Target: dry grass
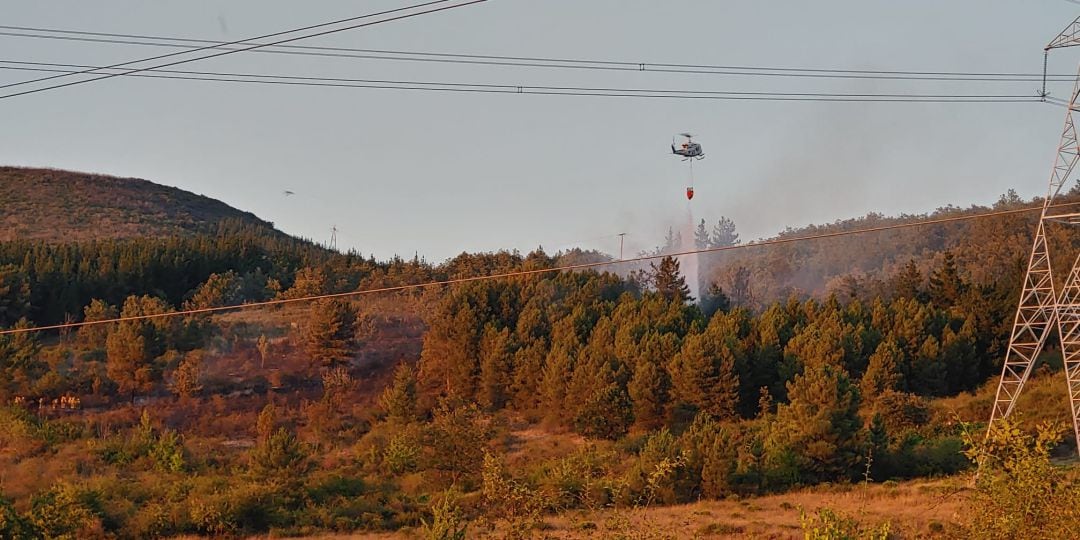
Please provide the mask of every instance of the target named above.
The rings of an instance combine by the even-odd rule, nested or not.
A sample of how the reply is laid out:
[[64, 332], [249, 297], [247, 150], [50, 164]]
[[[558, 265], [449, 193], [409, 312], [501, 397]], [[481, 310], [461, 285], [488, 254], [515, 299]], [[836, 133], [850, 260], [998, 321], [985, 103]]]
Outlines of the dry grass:
[[550, 528], [544, 534], [553, 538], [587, 538], [611, 528], [611, 523], [627, 519], [631, 529], [644, 532], [655, 531], [654, 537], [697, 538], [802, 538], [800, 519], [802, 512], [812, 514], [823, 508], [829, 508], [869, 526], [890, 522], [891, 529], [904, 538], [927, 538], [954, 527], [959, 520], [967, 489], [967, 477], [956, 477], [944, 480], [829, 487], [822, 487], [776, 495], [738, 500], [706, 501], [680, 506], [630, 510], [574, 513], [549, 519]]
[[[566, 539], [609, 538], [745, 538], [798, 539], [803, 537], [800, 519], [802, 512], [812, 514], [824, 507], [869, 525], [878, 525], [888, 522], [895, 538], [955, 538], [968, 492], [969, 476], [958, 476], [942, 480], [846, 486], [821, 487], [777, 495], [738, 500], [704, 501], [685, 505], [644, 509], [608, 509], [596, 511], [576, 511], [546, 518], [540, 530], [534, 531], [537, 538]], [[314, 536], [309, 538], [321, 540], [418, 538], [416, 532], [410, 530], [396, 533], [366, 533]], [[501, 538], [501, 530], [483, 531], [474, 526], [469, 529], [471, 538]]]

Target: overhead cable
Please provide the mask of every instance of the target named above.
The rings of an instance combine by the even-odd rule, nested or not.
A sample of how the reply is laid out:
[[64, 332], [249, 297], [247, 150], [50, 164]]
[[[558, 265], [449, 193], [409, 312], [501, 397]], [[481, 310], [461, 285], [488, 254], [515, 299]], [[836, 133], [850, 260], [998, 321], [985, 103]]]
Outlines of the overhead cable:
[[[406, 19], [487, 2], [489, 0], [467, 0], [456, 4], [431, 8], [368, 22], [360, 23], [265, 43], [250, 44], [243, 47], [225, 50], [211, 54], [145, 67], [137, 68], [128, 73], [113, 73], [89, 79], [85, 79], [2, 95], [0, 99], [9, 98], [107, 79], [127, 74], [152, 70], [258, 49], [332, 34]], [[436, 0], [428, 2], [307, 27], [307, 29], [339, 24], [345, 21], [352, 21], [396, 13], [447, 2], [452, 0]], [[140, 63], [195, 51], [184, 51], [155, 57], [140, 59], [113, 65], [108, 67], [121, 67], [135, 63]], [[61, 77], [59, 75], [15, 84], [27, 84]], [[277, 36], [299, 32], [300, 28], [268, 35]], [[266, 37], [260, 36], [230, 43], [238, 44]], [[218, 49], [221, 45], [211, 45], [196, 50]], [[82, 73], [90, 74], [98, 70], [87, 70]]]
[[[410, 90], [466, 93], [515, 94], [591, 97], [620, 97], [727, 100], [875, 102], [936, 103], [997, 103], [1040, 102], [1042, 97], [1004, 94], [940, 94], [884, 93], [872, 94], [808, 92], [723, 91], [680, 89], [562, 86], [444, 82], [374, 79], [363, 79], [203, 71], [171, 70], [160, 69], [149, 71], [101, 67], [112, 76], [129, 76], [142, 78], [323, 87]], [[86, 65], [4, 60], [0, 60], [0, 69], [23, 71], [77, 73], [79, 69], [95, 67]]]

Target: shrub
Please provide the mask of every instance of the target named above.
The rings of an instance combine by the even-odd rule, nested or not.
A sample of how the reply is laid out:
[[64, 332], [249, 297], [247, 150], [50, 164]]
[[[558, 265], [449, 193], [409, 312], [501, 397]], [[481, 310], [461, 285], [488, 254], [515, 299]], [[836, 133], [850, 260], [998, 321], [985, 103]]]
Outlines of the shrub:
[[394, 435], [387, 444], [383, 454], [383, 462], [393, 474], [401, 474], [415, 471], [419, 462], [421, 448], [415, 434], [408, 431], [403, 431]]
[[307, 448], [291, 433], [283, 428], [279, 428], [276, 432], [254, 449], [252, 455], [252, 467], [255, 472], [269, 478], [287, 480], [296, 478], [307, 472], [310, 466]]
[[421, 533], [426, 540], [462, 540], [466, 539], [467, 524], [462, 516], [461, 510], [456, 503], [456, 496], [453, 492], [447, 491], [432, 504], [430, 509], [432, 516], [430, 523], [427, 519], [422, 520]]
[[890, 526], [889, 521], [877, 527], [867, 527], [862, 525], [856, 520], [827, 508], [820, 508], [816, 514], [810, 516], [804, 512], [800, 512], [800, 520], [805, 540], [887, 540], [890, 536]]
[[1075, 482], [1069, 482], [1063, 471], [1050, 462], [1050, 450], [1061, 441], [1062, 425], [1047, 423], [1039, 424], [1034, 436], [1021, 431], [1010, 418], [996, 420], [985, 438], [965, 431], [966, 455], [978, 464], [980, 469], [966, 533], [970, 538], [1012, 538], [1045, 539], [1073, 537], [1080, 528], [1080, 489]]
[[0, 495], [0, 538], [17, 540], [18, 539], [39, 537], [39, 534], [28, 520], [18, 514], [7, 499]]
[[152, 445], [150, 449], [149, 454], [158, 469], [168, 472], [180, 472], [184, 470], [185, 465], [184, 450], [182, 437], [172, 430], [165, 430]]
[[32, 526], [45, 538], [95, 538], [105, 536], [101, 517], [103, 513], [97, 492], [82, 489], [69, 484], [59, 484], [46, 491], [32, 497], [29, 518]]

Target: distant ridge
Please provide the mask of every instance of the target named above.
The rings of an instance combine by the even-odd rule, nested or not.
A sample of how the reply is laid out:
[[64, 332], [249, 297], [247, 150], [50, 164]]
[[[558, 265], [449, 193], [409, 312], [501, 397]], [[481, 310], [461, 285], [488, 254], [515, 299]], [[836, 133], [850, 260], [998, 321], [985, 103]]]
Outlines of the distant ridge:
[[41, 168], [0, 167], [0, 241], [25, 240], [41, 240], [59, 242], [112, 238], [163, 237], [213, 232], [223, 220], [273, 230], [273, 224], [260, 219], [252, 213], [239, 210], [217, 200], [180, 189], [156, 184], [146, 180]]

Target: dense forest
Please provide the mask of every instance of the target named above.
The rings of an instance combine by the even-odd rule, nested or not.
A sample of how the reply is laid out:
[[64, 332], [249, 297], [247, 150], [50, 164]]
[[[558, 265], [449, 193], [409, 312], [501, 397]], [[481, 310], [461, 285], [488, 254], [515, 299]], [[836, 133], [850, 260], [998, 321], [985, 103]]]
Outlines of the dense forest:
[[[0, 335], [0, 536], [4, 538], [208, 535], [410, 529], [428, 538], [538, 535], [546, 516], [778, 494], [826, 483], [846, 485], [948, 475], [968, 470], [978, 455], [1010, 464], [976, 489], [969, 516], [1022, 512], [1051, 538], [1079, 522], [1075, 513], [1054, 513], [1050, 500], [1080, 500], [1063, 472], [1048, 466], [1051, 453], [1067, 454], [1071, 446], [1050, 423], [1033, 435], [1011, 427], [990, 447], [970, 436], [988, 416], [992, 378], [999, 372], [1030, 234], [1028, 215], [1014, 214], [931, 227], [702, 255], [701, 298], [693, 298], [677, 259], [665, 256], [635, 270], [563, 271], [222, 314], [153, 318], [174, 311], [328, 294], [605, 260], [597, 252], [463, 254], [438, 265], [415, 259], [382, 261], [330, 251], [261, 226], [225, 219], [214, 230], [174, 236], [67, 242], [25, 240], [0, 243], [0, 327], [149, 316], [58, 333]], [[734, 223], [723, 219], [710, 231], [703, 222], [696, 240], [700, 246], [737, 245]], [[964, 520], [935, 531], [953, 536], [1009, 537], [1018, 523], [987, 532]], [[1018, 511], [1004, 495], [1030, 490], [1033, 469], [1048, 500]], [[618, 521], [579, 526], [578, 533], [618, 536], [635, 527]], [[888, 220], [872, 217], [783, 235], [868, 226]], [[1068, 236], [1051, 230], [1051, 244], [1063, 255], [1078, 248]], [[1060, 359], [1049, 353], [1038, 373], [1060, 371]], [[869, 533], [847, 517], [829, 525]], [[1029, 203], [1007, 196], [995, 208], [1017, 208]], [[934, 217], [976, 212], [945, 208]]]

